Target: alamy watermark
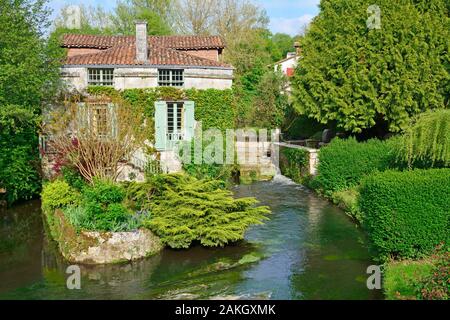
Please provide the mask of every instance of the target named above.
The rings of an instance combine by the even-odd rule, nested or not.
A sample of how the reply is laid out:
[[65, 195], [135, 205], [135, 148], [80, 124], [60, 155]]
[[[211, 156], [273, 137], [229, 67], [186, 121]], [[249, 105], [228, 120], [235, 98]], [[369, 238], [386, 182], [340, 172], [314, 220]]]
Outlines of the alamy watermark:
[[379, 6], [377, 5], [372, 5], [367, 8], [367, 12], [369, 16], [366, 23], [368, 29], [372, 30], [377, 29], [377, 30], [381, 29], [381, 10]]
[[66, 284], [67, 289], [72, 290], [81, 290], [81, 271], [79, 266], [77, 265], [70, 265], [66, 270], [66, 274], [70, 274], [69, 275], [67, 279]]
[[372, 265], [367, 268], [367, 274], [370, 275], [367, 280], [366, 283], [368, 289], [371, 290], [381, 290], [382, 288], [382, 274], [381, 267], [376, 265]]

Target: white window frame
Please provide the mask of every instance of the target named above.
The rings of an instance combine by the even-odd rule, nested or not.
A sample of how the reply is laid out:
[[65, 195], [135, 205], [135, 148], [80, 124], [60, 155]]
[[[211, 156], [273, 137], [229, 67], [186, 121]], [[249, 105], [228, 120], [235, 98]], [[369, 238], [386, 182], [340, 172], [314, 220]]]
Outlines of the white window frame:
[[184, 87], [184, 70], [182, 69], [158, 69], [158, 86], [175, 87]]
[[[114, 69], [112, 68], [88, 68], [88, 85], [91, 86], [114, 86]], [[96, 75], [97, 79], [92, 79], [91, 76], [95, 76], [90, 72], [96, 72], [95, 77]]]

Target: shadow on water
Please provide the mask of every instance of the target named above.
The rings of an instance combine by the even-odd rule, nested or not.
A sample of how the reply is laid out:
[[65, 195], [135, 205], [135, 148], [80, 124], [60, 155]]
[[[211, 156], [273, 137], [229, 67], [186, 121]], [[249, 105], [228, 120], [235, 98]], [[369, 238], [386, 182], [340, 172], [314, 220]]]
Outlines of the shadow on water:
[[165, 250], [159, 255], [130, 264], [102, 266], [82, 266], [81, 290], [67, 290], [66, 285], [68, 263], [58, 254], [54, 241], [49, 240], [43, 228], [39, 202], [35, 201], [19, 206], [0, 214], [0, 299], [203, 299], [218, 298], [235, 299], [239, 298], [254, 299], [373, 299], [382, 298], [379, 292], [369, 291], [366, 287], [366, 269], [371, 264], [365, 244], [364, 234], [339, 210], [302, 187], [282, 178], [273, 182], [259, 183], [248, 186], [238, 186], [233, 189], [237, 197], [255, 196], [263, 204], [271, 207], [273, 213], [270, 221], [264, 225], [254, 227], [247, 233], [246, 241], [225, 248], [209, 249], [198, 247], [183, 251]]

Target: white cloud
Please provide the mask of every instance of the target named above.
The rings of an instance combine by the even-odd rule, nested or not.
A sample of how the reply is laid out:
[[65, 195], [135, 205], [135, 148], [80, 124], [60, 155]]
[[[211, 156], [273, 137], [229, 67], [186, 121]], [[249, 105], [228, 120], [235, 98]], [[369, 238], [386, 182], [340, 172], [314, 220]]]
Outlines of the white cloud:
[[296, 18], [271, 18], [270, 28], [273, 33], [286, 33], [293, 36], [299, 34], [303, 29], [306, 25], [307, 27], [314, 17], [315, 16], [310, 14], [306, 14]]

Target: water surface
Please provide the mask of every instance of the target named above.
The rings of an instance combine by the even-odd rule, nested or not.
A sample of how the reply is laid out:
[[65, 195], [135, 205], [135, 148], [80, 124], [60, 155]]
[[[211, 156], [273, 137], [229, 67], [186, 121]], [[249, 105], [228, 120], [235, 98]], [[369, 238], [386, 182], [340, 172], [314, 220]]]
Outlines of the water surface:
[[238, 186], [233, 189], [237, 197], [255, 196], [262, 204], [269, 206], [273, 213], [270, 220], [265, 225], [253, 227], [246, 235], [246, 241], [225, 248], [209, 249], [198, 247], [183, 251], [165, 250], [159, 255], [130, 264], [106, 266], [81, 266], [82, 276], [82, 290], [67, 290], [66, 285], [67, 275], [65, 271], [68, 265], [57, 252], [54, 242], [49, 239], [44, 231], [39, 201], [34, 201], [21, 205], [0, 214], [0, 299], [208, 299], [213, 298], [240, 299], [376, 299], [381, 297], [379, 292], [369, 291], [366, 287], [366, 268], [372, 264], [365, 243], [364, 234], [338, 209], [301, 186], [297, 185], [282, 177], [278, 177], [275, 181], [254, 184], [249, 186]]

